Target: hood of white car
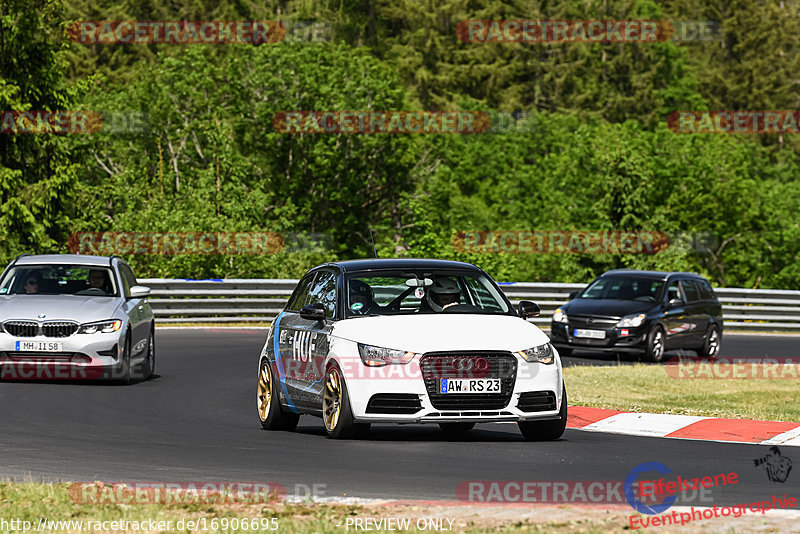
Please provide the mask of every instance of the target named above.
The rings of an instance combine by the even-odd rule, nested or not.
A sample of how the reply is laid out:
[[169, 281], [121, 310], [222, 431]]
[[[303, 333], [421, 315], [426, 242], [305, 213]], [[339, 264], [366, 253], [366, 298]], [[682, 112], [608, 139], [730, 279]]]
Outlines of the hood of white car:
[[[0, 297], [0, 321], [5, 321], [11, 319], [22, 319], [38, 321], [59, 320], [70, 320], [82, 323], [98, 321], [112, 318], [120, 302], [120, 298], [95, 296], [57, 295], [7, 295]], [[43, 319], [38, 316], [44, 314]]]
[[331, 335], [365, 344], [420, 353], [434, 351], [489, 350], [516, 351], [547, 343], [550, 339], [536, 326], [518, 317], [500, 315], [454, 314], [429, 314], [359, 317], [340, 321], [335, 324]]

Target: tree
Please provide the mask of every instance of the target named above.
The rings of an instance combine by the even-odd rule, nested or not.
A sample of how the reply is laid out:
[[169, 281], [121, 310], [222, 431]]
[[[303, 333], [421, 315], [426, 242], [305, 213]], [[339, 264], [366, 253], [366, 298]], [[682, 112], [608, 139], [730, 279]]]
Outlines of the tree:
[[[71, 200], [77, 183], [76, 166], [70, 160], [69, 140], [65, 136], [49, 133], [19, 133], [0, 134], [0, 227], [4, 230], [0, 236], [0, 255], [4, 261], [21, 252], [40, 252], [64, 249], [69, 228]], [[65, 85], [62, 78], [65, 69], [64, 52], [67, 47], [60, 24], [62, 19], [60, 2], [41, 0], [0, 0], [0, 111], [9, 112], [71, 110], [81, 87]]]

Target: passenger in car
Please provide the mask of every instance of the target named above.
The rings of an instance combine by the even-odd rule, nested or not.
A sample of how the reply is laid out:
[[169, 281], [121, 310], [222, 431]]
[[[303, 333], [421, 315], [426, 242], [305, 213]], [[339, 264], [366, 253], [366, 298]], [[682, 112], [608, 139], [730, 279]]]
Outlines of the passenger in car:
[[27, 276], [24, 288], [26, 294], [35, 294], [39, 293], [39, 289], [42, 278], [41, 273], [37, 271], [31, 271]]

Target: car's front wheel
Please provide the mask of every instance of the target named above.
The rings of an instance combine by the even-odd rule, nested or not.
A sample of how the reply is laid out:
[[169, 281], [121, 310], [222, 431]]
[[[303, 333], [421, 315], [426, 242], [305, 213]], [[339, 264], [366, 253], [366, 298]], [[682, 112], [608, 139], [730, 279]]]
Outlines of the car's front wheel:
[[258, 409], [259, 418], [262, 428], [269, 430], [293, 430], [297, 425], [299, 421], [299, 414], [289, 413], [284, 412], [277, 395], [276, 383], [273, 378], [269, 361], [263, 358], [259, 366], [257, 393]]
[[332, 363], [327, 367], [324, 386], [322, 406], [324, 426], [328, 437], [335, 439], [348, 439], [368, 430], [370, 424], [359, 424], [354, 422], [347, 386], [338, 365]]
[[663, 358], [665, 349], [665, 337], [663, 328], [657, 325], [652, 328], [649, 333], [646, 340], [645, 356], [648, 361], [655, 363], [661, 362]]
[[717, 357], [720, 351], [721, 340], [721, 336], [719, 328], [717, 325], [711, 325], [704, 339], [704, 344], [697, 352], [700, 357], [709, 358], [713, 358]]
[[563, 434], [565, 430], [567, 421], [567, 393], [564, 385], [562, 381], [562, 389], [563, 393], [561, 407], [559, 412], [560, 420], [531, 421], [521, 421], [517, 423], [524, 438], [529, 441], [550, 441], [559, 439]]
[[155, 365], [155, 349], [154, 330], [154, 326], [151, 326], [150, 332], [147, 344], [147, 353], [145, 359], [141, 364], [140, 371], [141, 369], [141, 379], [144, 380], [151, 378], [154, 373]]
[[119, 384], [130, 385], [133, 381], [130, 357], [131, 359], [131, 331], [128, 330], [125, 337], [124, 351], [121, 357], [121, 367], [120, 365], [121, 374], [119, 377]]

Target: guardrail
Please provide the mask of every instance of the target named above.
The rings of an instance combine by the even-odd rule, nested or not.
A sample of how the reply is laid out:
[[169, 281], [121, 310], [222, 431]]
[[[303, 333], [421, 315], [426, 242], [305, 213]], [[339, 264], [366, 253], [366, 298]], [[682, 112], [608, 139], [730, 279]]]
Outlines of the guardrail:
[[[159, 323], [187, 323], [270, 322], [283, 308], [297, 281], [289, 279], [242, 279], [192, 280], [170, 279], [140, 279], [139, 283], [151, 288], [150, 302]], [[723, 314], [726, 329], [751, 331], [800, 330], [800, 291], [732, 288], [716, 288], [715, 292], [723, 304]], [[541, 306], [542, 314], [531, 321], [541, 326], [548, 326], [554, 309], [568, 300], [569, 293], [582, 288], [586, 284], [558, 283], [500, 283], [501, 288], [515, 306], [521, 300], [532, 300]]]

